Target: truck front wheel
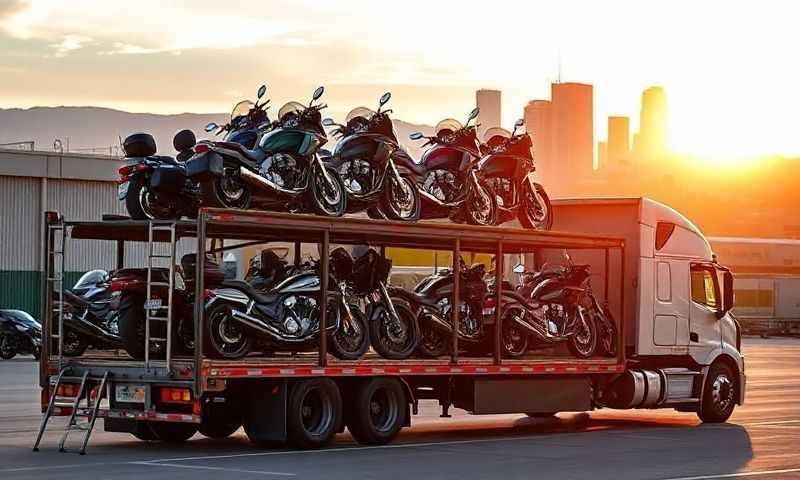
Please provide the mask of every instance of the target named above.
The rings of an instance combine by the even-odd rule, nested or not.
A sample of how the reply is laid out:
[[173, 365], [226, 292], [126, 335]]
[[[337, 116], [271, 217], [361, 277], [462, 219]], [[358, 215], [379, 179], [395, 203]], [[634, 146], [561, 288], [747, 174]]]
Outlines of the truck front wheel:
[[737, 385], [735, 375], [732, 368], [725, 363], [721, 362], [715, 362], [710, 368], [705, 381], [701, 406], [698, 412], [698, 416], [704, 423], [718, 423], [725, 422], [731, 415], [735, 407], [737, 395]]
[[347, 418], [347, 425], [353, 437], [361, 444], [374, 445], [382, 445], [390, 442], [407, 422], [407, 416], [408, 412], [405, 391], [398, 380], [391, 378], [375, 378], [358, 385], [352, 402], [349, 402], [349, 410]]
[[342, 416], [342, 401], [338, 386], [329, 378], [311, 378], [294, 383], [290, 392], [287, 407], [287, 436], [290, 444], [295, 447], [304, 449], [319, 448], [331, 443], [340, 424]]

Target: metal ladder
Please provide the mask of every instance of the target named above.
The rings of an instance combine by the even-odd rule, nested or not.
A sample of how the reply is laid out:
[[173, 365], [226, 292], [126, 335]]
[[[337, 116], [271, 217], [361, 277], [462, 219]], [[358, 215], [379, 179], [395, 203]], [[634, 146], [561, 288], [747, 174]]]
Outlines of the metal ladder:
[[[68, 379], [65, 375], [70, 368], [65, 368], [60, 371], [50, 396], [48, 406], [43, 416], [39, 431], [33, 449], [34, 453], [39, 451], [39, 446], [48, 423], [53, 414], [55, 408], [71, 408], [71, 413], [59, 443], [59, 452], [66, 452], [65, 445], [70, 431], [81, 430], [86, 431], [79, 451], [80, 455], [84, 455], [99, 412], [100, 406], [107, 393], [109, 372], [105, 371], [102, 378], [90, 377], [88, 371], [82, 375], [79, 388], [77, 394], [73, 397], [58, 395], [58, 391], [63, 381]], [[79, 417], [84, 417], [88, 419], [86, 423], [78, 423], [75, 419]], [[91, 383], [97, 384], [96, 390], [89, 387]], [[81, 407], [80, 402], [86, 400], [86, 407]], [[93, 400], [91, 392], [96, 392]]]
[[[57, 295], [58, 304], [57, 315], [57, 333], [53, 332], [52, 326], [50, 328], [51, 333], [50, 337], [58, 340], [57, 345], [58, 368], [60, 371], [63, 366], [63, 354], [64, 332], [63, 317], [64, 285], [66, 234], [66, 228], [61, 221], [58, 223], [48, 225], [47, 240], [50, 244], [48, 250], [49, 254], [46, 260], [51, 267], [46, 270], [47, 289]], [[43, 312], [44, 315], [49, 315], [51, 320], [48, 325], [52, 325], [52, 315], [55, 312]], [[51, 301], [48, 308], [52, 305]]]
[[[147, 293], [145, 307], [145, 369], [150, 370], [150, 345], [155, 342], [166, 342], [166, 371], [171, 371], [172, 352], [173, 298], [175, 271], [176, 243], [176, 226], [174, 222], [158, 222], [150, 221], [148, 235]], [[155, 249], [156, 235], [160, 231], [169, 232], [170, 239], [169, 254], [157, 254]], [[167, 287], [167, 300], [166, 305], [161, 302], [154, 302], [152, 293], [154, 287]], [[151, 337], [152, 326], [150, 322], [161, 322], [166, 324], [166, 337]], [[153, 268], [168, 268], [168, 282], [153, 280]], [[169, 262], [168, 266], [155, 265], [165, 260]], [[163, 315], [162, 311], [166, 311], [166, 316]]]

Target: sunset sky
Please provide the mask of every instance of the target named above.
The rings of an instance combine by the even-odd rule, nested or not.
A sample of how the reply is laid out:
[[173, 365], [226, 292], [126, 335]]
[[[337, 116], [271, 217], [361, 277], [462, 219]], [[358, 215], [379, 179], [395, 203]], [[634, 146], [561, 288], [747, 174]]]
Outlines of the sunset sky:
[[676, 150], [704, 155], [743, 156], [772, 153], [800, 155], [800, 39], [796, 31], [800, 8], [791, 1], [585, 1], [493, 1], [489, 2], [409, 1], [397, 2], [349, 0], [173, 1], [138, 0], [134, 2], [90, 0], [50, 1], [0, 0], [0, 108], [46, 105], [97, 105], [133, 111], [163, 113], [228, 111], [242, 96], [252, 96], [260, 83], [267, 82], [273, 103], [308, 98], [315, 85], [325, 84], [329, 113], [339, 117], [359, 104], [373, 106], [382, 92], [392, 90], [395, 118], [429, 124], [447, 116], [464, 117], [474, 103], [475, 88], [503, 89], [504, 122], [510, 126], [528, 99], [549, 97], [549, 83], [561, 72], [561, 79], [595, 84], [596, 139], [604, 139], [608, 114], [632, 116], [632, 130], [637, 128], [641, 90], [650, 85], [662, 85], [667, 92], [670, 112], [670, 143]]

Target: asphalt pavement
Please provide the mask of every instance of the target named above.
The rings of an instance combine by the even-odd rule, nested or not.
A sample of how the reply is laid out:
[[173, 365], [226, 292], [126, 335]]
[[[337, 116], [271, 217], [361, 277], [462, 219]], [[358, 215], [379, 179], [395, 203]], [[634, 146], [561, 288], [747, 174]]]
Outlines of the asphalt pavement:
[[[199, 435], [178, 446], [138, 441], [126, 434], [103, 432], [99, 421], [85, 457], [73, 452], [59, 453], [56, 446], [64, 420], [55, 417], [39, 453], [30, 451], [40, 420], [36, 364], [29, 357], [0, 362], [0, 480], [67, 478], [115, 479], [176, 479], [234, 478], [238, 480], [282, 478], [359, 479], [556, 479], [637, 479], [692, 480], [733, 478], [800, 479], [800, 339], [770, 339], [747, 338], [744, 345], [748, 380], [746, 405], [737, 408], [728, 424], [702, 425], [694, 414], [669, 410], [597, 411], [589, 413], [563, 413], [551, 419], [531, 419], [517, 415], [470, 416], [457, 411], [451, 419], [441, 419], [436, 404], [426, 404], [393, 444], [377, 447], [359, 447], [346, 432], [338, 437], [334, 447], [317, 451], [298, 451], [254, 448], [241, 430], [229, 439], [215, 442]], [[72, 445], [81, 437], [74, 434]]]

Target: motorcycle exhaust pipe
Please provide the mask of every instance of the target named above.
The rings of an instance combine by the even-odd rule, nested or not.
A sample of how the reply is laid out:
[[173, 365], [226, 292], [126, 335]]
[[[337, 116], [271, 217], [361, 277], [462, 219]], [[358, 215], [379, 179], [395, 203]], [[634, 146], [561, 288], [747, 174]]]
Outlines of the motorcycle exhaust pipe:
[[[241, 312], [237, 310], [231, 310], [231, 316], [240, 323], [270, 337], [274, 340], [279, 342], [294, 343], [306, 342], [313, 334], [318, 333], [318, 329], [311, 334], [300, 338], [295, 338], [287, 337], [281, 332], [273, 326], [266, 323], [257, 318]], [[339, 328], [340, 320], [337, 315], [336, 321], [331, 325], [326, 328], [334, 331]]]
[[284, 188], [244, 167], [240, 167], [240, 177], [248, 183], [254, 186], [265, 189], [276, 191], [281, 193], [293, 195], [298, 192]]
[[84, 319], [79, 317], [73, 313], [64, 317], [64, 323], [65, 327], [69, 327], [77, 332], [87, 336], [100, 339], [106, 342], [122, 345], [122, 341], [120, 337], [112, 334], [102, 329], [98, 326]]
[[515, 316], [514, 315], [513, 320], [514, 324], [518, 326], [530, 334], [534, 335], [542, 340], [551, 343], [557, 341], [559, 340], [553, 337], [553, 336], [536, 325], [525, 321], [523, 317]]
[[428, 312], [423, 315], [422, 320], [430, 322], [431, 326], [436, 329], [445, 333], [451, 334], [453, 330], [452, 326], [443, 319], [437, 315], [433, 313]]

